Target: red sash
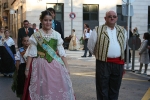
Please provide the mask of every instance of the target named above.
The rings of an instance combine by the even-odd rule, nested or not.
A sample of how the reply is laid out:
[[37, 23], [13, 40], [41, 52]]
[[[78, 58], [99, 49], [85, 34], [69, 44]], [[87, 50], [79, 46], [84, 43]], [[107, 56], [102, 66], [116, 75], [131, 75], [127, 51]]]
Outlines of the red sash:
[[117, 57], [119, 58], [107, 58], [107, 62], [110, 62], [118, 64], [124, 64], [124, 60], [121, 60], [121, 57]]

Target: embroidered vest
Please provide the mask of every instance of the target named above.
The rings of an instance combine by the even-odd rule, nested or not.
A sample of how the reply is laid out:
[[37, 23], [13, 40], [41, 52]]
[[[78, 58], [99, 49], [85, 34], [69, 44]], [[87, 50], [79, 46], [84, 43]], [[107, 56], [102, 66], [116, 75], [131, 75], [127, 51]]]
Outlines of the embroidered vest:
[[[49, 62], [50, 62], [54, 59], [46, 52], [45, 51], [38, 43], [37, 48], [38, 53], [36, 54], [42, 58], [44, 58]], [[45, 43], [47, 43], [55, 52], [57, 49], [57, 40], [56, 39], [52, 39], [47, 42], [45, 39], [43, 39]]]
[[[110, 43], [109, 38], [107, 31], [107, 26], [105, 25], [101, 25], [103, 26], [99, 26], [95, 27], [97, 34], [97, 40], [95, 48], [95, 55], [96, 59], [100, 60], [101, 61], [106, 61], [107, 63], [107, 58], [109, 43]], [[125, 43], [124, 45], [125, 39], [125, 35], [124, 37], [125, 32], [124, 28], [118, 25], [115, 25], [116, 30], [117, 34], [117, 38], [121, 49], [121, 58], [123, 61], [124, 57], [124, 47]], [[112, 52], [114, 52], [113, 50]]]

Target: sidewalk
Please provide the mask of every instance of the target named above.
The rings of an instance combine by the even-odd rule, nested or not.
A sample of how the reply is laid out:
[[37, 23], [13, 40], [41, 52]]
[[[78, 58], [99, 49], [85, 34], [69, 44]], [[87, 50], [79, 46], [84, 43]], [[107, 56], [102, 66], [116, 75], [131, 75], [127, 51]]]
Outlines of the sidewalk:
[[[85, 64], [89, 63], [87, 64], [90, 65], [86, 67], [89, 67], [90, 66], [95, 67], [95, 57], [94, 56], [90, 57], [83, 58], [81, 57], [84, 53], [85, 52], [81, 50], [79, 51], [72, 51], [66, 50], [66, 52], [68, 59], [76, 59], [80, 60], [80, 63], [77, 63], [77, 65], [85, 66]], [[136, 51], [135, 57], [135, 61], [134, 65], [135, 67], [134, 66], [135, 72], [138, 70], [139, 70], [139, 64], [140, 66], [139, 59], [138, 51]], [[132, 66], [132, 57], [131, 59], [131, 63], [129, 63], [129, 69], [126, 69], [126, 64], [124, 65], [125, 69], [125, 70], [129, 71], [133, 71], [131, 70]], [[150, 75], [150, 63], [148, 67], [147, 74], [149, 77]], [[144, 65], [142, 71], [143, 74], [144, 69]], [[140, 75], [145, 76], [147, 75], [144, 75], [140, 74]]]

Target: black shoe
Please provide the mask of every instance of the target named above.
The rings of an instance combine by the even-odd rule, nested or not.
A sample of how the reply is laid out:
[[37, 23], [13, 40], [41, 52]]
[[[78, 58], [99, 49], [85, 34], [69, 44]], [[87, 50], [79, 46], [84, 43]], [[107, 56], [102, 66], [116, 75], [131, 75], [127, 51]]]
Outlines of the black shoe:
[[80, 56], [83, 57], [87, 57], [85, 56]]
[[4, 75], [4, 77], [7, 77], [7, 75]]
[[90, 57], [92, 57], [92, 55], [87, 56]]
[[150, 80], [150, 79], [148, 80], [149, 82]]
[[12, 75], [9, 75], [10, 78], [12, 78]]

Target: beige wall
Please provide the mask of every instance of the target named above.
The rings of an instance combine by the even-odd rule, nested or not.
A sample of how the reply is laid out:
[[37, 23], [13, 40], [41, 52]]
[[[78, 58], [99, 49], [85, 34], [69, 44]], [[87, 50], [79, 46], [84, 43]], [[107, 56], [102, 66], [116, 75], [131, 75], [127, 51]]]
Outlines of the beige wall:
[[26, 2], [22, 3], [22, 2], [19, 1], [21, 0], [16, 0], [13, 4], [12, 6], [11, 4], [11, 8], [15, 10], [15, 14], [10, 15], [10, 30], [12, 30], [13, 36], [13, 37], [17, 38], [18, 33], [18, 29], [22, 27], [23, 20], [27, 19], [26, 18]]

